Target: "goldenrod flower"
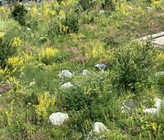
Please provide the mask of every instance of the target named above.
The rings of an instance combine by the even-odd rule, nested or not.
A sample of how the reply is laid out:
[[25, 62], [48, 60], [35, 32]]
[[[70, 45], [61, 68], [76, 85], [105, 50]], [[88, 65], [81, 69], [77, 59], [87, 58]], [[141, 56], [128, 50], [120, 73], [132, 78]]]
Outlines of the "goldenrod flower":
[[43, 63], [48, 64], [52, 63], [52, 62], [54, 59], [57, 53], [59, 52], [58, 49], [48, 47], [46, 48], [41, 50], [41, 52], [39, 52], [39, 58]]
[[38, 119], [41, 119], [43, 116], [43, 119], [47, 119], [46, 118], [48, 114], [48, 108], [55, 103], [56, 99], [56, 98], [51, 96], [48, 92], [43, 93], [45, 94], [40, 94], [38, 98], [39, 102], [39, 104], [38, 105], [34, 105], [35, 109]]
[[0, 32], [0, 38], [4, 38], [2, 37], [6, 34], [4, 32]]
[[55, 56], [58, 51], [57, 49], [49, 48], [44, 49], [46, 50], [42, 50], [43, 57], [44, 56], [46, 56], [48, 58]]
[[19, 37], [15, 37], [14, 39], [13, 37], [12, 45], [15, 46], [20, 46], [22, 43], [21, 39]]
[[23, 59], [16, 56], [15, 56], [8, 58], [7, 63], [7, 64], [13, 68], [15, 67], [19, 67], [23, 66], [23, 61], [24, 63]]
[[3, 75], [5, 72], [3, 69], [0, 69], [0, 75]]

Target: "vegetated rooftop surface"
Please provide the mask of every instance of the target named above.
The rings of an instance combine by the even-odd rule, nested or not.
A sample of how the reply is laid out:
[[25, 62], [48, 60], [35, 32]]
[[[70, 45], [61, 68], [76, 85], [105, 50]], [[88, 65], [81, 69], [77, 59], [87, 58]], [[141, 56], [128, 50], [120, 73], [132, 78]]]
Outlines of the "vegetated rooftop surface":
[[140, 0], [136, 1], [130, 0], [51, 0], [49, 1], [20, 3], [16, 2], [0, 7], [0, 140], [96, 140], [136, 140], [140, 139], [157, 140], [162, 140], [164, 137], [164, 113], [163, 109], [164, 89], [164, 57], [163, 36], [152, 39], [148, 38], [143, 41], [135, 41], [146, 36], [152, 36], [155, 34], [164, 32], [164, 0]]

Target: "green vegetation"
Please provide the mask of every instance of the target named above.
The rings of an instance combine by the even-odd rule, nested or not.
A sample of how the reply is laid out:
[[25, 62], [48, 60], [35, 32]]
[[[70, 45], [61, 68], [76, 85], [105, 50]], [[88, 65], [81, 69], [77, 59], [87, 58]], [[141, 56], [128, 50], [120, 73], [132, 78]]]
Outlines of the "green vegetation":
[[[162, 105], [158, 114], [145, 114], [142, 109], [149, 108], [154, 108], [154, 97], [164, 99], [164, 73], [164, 48], [154, 47], [151, 41], [139, 42], [135, 40], [146, 35], [164, 31], [164, 0], [138, 0], [136, 1], [128, 0], [54, 0], [52, 1], [45, 1], [38, 4], [34, 2], [21, 4], [17, 3], [10, 7], [0, 7], [0, 110], [0, 139], [6, 140], [10, 139], [15, 140], [86, 140], [154, 140], [162, 140], [164, 137], [164, 113]], [[68, 113], [69, 119], [60, 126], [53, 126], [49, 120], [49, 116], [56, 112], [61, 112]], [[98, 133], [92, 133], [94, 122], [103, 122], [109, 131]], [[123, 102], [128, 99], [136, 102], [138, 108], [123, 110], [122, 108]], [[62, 70], [69, 70], [73, 76], [72, 78], [59, 76]], [[98, 63], [103, 63], [108, 66], [102, 72], [94, 66]], [[73, 86], [66, 88], [61, 88], [61, 85], [70, 81]], [[82, 74], [85, 69], [89, 71], [87, 75]]]

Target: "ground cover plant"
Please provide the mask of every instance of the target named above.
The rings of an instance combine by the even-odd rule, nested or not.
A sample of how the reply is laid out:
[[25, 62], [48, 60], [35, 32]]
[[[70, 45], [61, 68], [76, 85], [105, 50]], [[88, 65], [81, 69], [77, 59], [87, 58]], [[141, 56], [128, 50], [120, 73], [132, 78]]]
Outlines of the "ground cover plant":
[[[164, 100], [164, 48], [155, 47], [151, 40], [147, 40], [143, 42], [137, 41], [138, 38], [148, 35], [164, 31], [164, 0], [136, 0], [138, 1], [126, 0], [52, 0], [48, 1], [23, 3], [16, 2], [12, 5], [1, 6], [0, 9], [0, 140], [55, 140], [115, 140], [160, 140], [164, 139], [164, 117], [163, 104], [159, 107], [155, 100]], [[58, 112], [68, 113], [69, 119], [59, 126], [53, 125], [49, 118], [51, 114]], [[106, 131], [98, 132], [94, 129], [94, 122], [102, 122], [106, 127]], [[125, 106], [127, 100], [135, 101], [137, 105], [132, 105], [133, 109]], [[152, 107], [156, 113], [146, 113], [145, 109], [151, 109]], [[100, 64], [104, 64], [99, 67]]]

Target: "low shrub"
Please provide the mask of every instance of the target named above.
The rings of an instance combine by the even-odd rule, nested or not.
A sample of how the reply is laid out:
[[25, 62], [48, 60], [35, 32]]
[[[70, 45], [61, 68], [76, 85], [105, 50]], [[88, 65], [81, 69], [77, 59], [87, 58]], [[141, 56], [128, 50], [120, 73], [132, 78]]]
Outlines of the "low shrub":
[[136, 93], [138, 89], [142, 89], [143, 86], [149, 87], [150, 85], [150, 78], [153, 72], [153, 67], [154, 61], [153, 56], [155, 56], [156, 55], [153, 47], [150, 43], [142, 44], [134, 42], [126, 46], [119, 48], [117, 53], [116, 54], [117, 62], [114, 69], [114, 73], [116, 73], [116, 76], [114, 82], [118, 84], [117, 85], [118, 89], [121, 89], [127, 91], [129, 90], [135, 93]]
[[17, 21], [18, 21], [19, 24], [23, 26], [27, 25], [26, 24], [26, 16], [28, 11], [25, 9], [24, 5], [18, 4], [16, 5], [15, 5], [13, 10], [11, 14], [13, 18]]
[[58, 95], [58, 96], [57, 100], [60, 101], [56, 104], [61, 107], [65, 109], [72, 117], [70, 125], [72, 125], [70, 127], [78, 132], [83, 131], [83, 137], [92, 127], [92, 122], [97, 121], [101, 121], [105, 123], [109, 121], [116, 120], [119, 118], [120, 111], [119, 106], [116, 101], [117, 95], [118, 94], [113, 93], [107, 83], [109, 81], [106, 81], [105, 77], [98, 75], [94, 75], [94, 77], [86, 78], [81, 81], [84, 84], [80, 85], [76, 85], [72, 87], [69, 89], [62, 89]]

